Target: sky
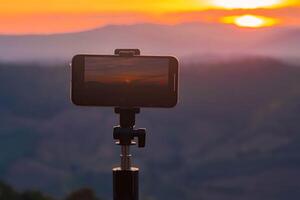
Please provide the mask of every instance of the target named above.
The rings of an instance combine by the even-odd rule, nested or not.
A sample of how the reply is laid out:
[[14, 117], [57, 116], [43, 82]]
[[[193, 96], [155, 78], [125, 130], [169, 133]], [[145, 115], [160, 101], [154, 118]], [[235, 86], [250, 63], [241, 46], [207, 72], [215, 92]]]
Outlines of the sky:
[[300, 26], [300, 1], [296, 0], [133, 0], [129, 1], [119, 0], [46, 0], [42, 1], [38, 0], [0, 0], [0, 34], [46, 34], [61, 33], [83, 31], [111, 24], [161, 23], [162, 24], [171, 24], [191, 22], [220, 23], [234, 24], [241, 27], [245, 27], [258, 28], [268, 26]]

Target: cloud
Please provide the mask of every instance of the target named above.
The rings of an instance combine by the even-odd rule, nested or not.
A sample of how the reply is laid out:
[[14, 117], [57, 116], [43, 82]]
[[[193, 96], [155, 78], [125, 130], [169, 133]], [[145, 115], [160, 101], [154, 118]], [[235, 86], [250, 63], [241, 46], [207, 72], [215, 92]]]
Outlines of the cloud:
[[248, 14], [265, 16], [266, 17], [275, 18], [281, 21], [281, 25], [290, 26], [300, 26], [300, 7], [285, 7], [287, 8], [269, 9], [255, 9], [251, 10], [245, 9], [240, 9], [226, 10], [218, 9], [202, 11], [189, 12], [185, 12], [169, 13], [164, 15], [166, 16], [164, 19], [171, 23], [197, 22], [203, 22], [214, 23], [219, 22], [222, 17], [227, 16], [243, 15]]
[[110, 24], [131, 24], [149, 22], [153, 21], [150, 16], [146, 14], [140, 13], [130, 12], [132, 13], [52, 13], [20, 14], [0, 14], [0, 34], [43, 34], [56, 33], [75, 32], [87, 30], [103, 26]]

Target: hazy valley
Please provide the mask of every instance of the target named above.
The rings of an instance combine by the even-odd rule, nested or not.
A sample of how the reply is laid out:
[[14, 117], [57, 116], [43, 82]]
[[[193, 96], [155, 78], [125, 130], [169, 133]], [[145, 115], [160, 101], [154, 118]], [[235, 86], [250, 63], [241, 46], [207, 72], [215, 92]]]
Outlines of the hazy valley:
[[[137, 126], [148, 128], [148, 137], [147, 148], [142, 150], [134, 149], [135, 163], [141, 167], [141, 196], [150, 199], [187, 199], [191, 200], [206, 199], [293, 199], [300, 195], [299, 175], [300, 159], [299, 153], [300, 107], [300, 65], [292, 65], [280, 60], [260, 57], [256, 58], [248, 58], [209, 62], [196, 61], [189, 64], [182, 64], [181, 69], [180, 94], [180, 102], [177, 108], [168, 110], [160, 109], [143, 109], [138, 118]], [[112, 109], [86, 108], [79, 108], [72, 105], [69, 100], [69, 68], [67, 64], [59, 64], [54, 66], [22, 64], [2, 64], [0, 68], [0, 142], [1, 154], [0, 159], [1, 179], [20, 189], [35, 188], [56, 196], [62, 196], [81, 186], [91, 186], [102, 198], [111, 199], [111, 167], [118, 163], [118, 149], [112, 142], [112, 126], [117, 124], [117, 118]]]

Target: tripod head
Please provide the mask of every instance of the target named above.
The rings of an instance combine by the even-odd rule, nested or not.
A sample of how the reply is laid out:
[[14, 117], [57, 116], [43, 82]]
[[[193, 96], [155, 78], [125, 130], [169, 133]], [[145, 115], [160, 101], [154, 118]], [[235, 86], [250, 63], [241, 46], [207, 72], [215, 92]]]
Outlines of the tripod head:
[[136, 137], [138, 140], [138, 147], [141, 148], [145, 147], [146, 133], [146, 129], [139, 129], [135, 130], [134, 128], [135, 124], [135, 114], [141, 113], [139, 108], [131, 108], [133, 109], [127, 108], [115, 108], [115, 113], [120, 114], [120, 125], [114, 127], [113, 136], [115, 140], [119, 141], [115, 143], [118, 145], [125, 146], [135, 145], [137, 143], [133, 141]]
[[139, 114], [140, 110], [139, 108], [115, 108], [115, 113], [120, 114], [120, 124], [119, 126], [115, 126], [113, 132], [113, 137], [116, 141], [117, 140], [116, 144], [121, 146], [121, 170], [130, 170], [132, 166], [131, 165], [131, 161], [130, 146], [134, 145], [137, 143], [133, 139], [137, 138], [138, 147], [141, 148], [145, 147], [146, 135], [146, 130], [144, 129], [134, 129], [135, 123], [135, 114]]

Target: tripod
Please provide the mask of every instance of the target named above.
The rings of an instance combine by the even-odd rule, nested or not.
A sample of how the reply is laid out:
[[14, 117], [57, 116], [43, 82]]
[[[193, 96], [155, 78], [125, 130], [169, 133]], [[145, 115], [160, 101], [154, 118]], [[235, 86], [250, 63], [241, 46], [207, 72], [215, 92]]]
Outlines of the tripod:
[[[141, 148], [145, 147], [146, 131], [145, 129], [134, 129], [135, 123], [135, 115], [140, 113], [140, 108], [115, 108], [115, 113], [120, 114], [120, 125], [115, 127], [113, 131], [113, 139], [117, 140], [116, 144], [121, 146], [121, 162], [120, 167], [113, 168], [113, 200], [139, 200], [139, 169], [135, 167], [132, 167], [131, 161], [130, 146], [135, 145], [134, 139], [137, 138], [138, 147]], [[123, 56], [129, 56], [140, 55], [140, 50], [135, 50], [117, 49], [115, 52], [116, 55]]]

